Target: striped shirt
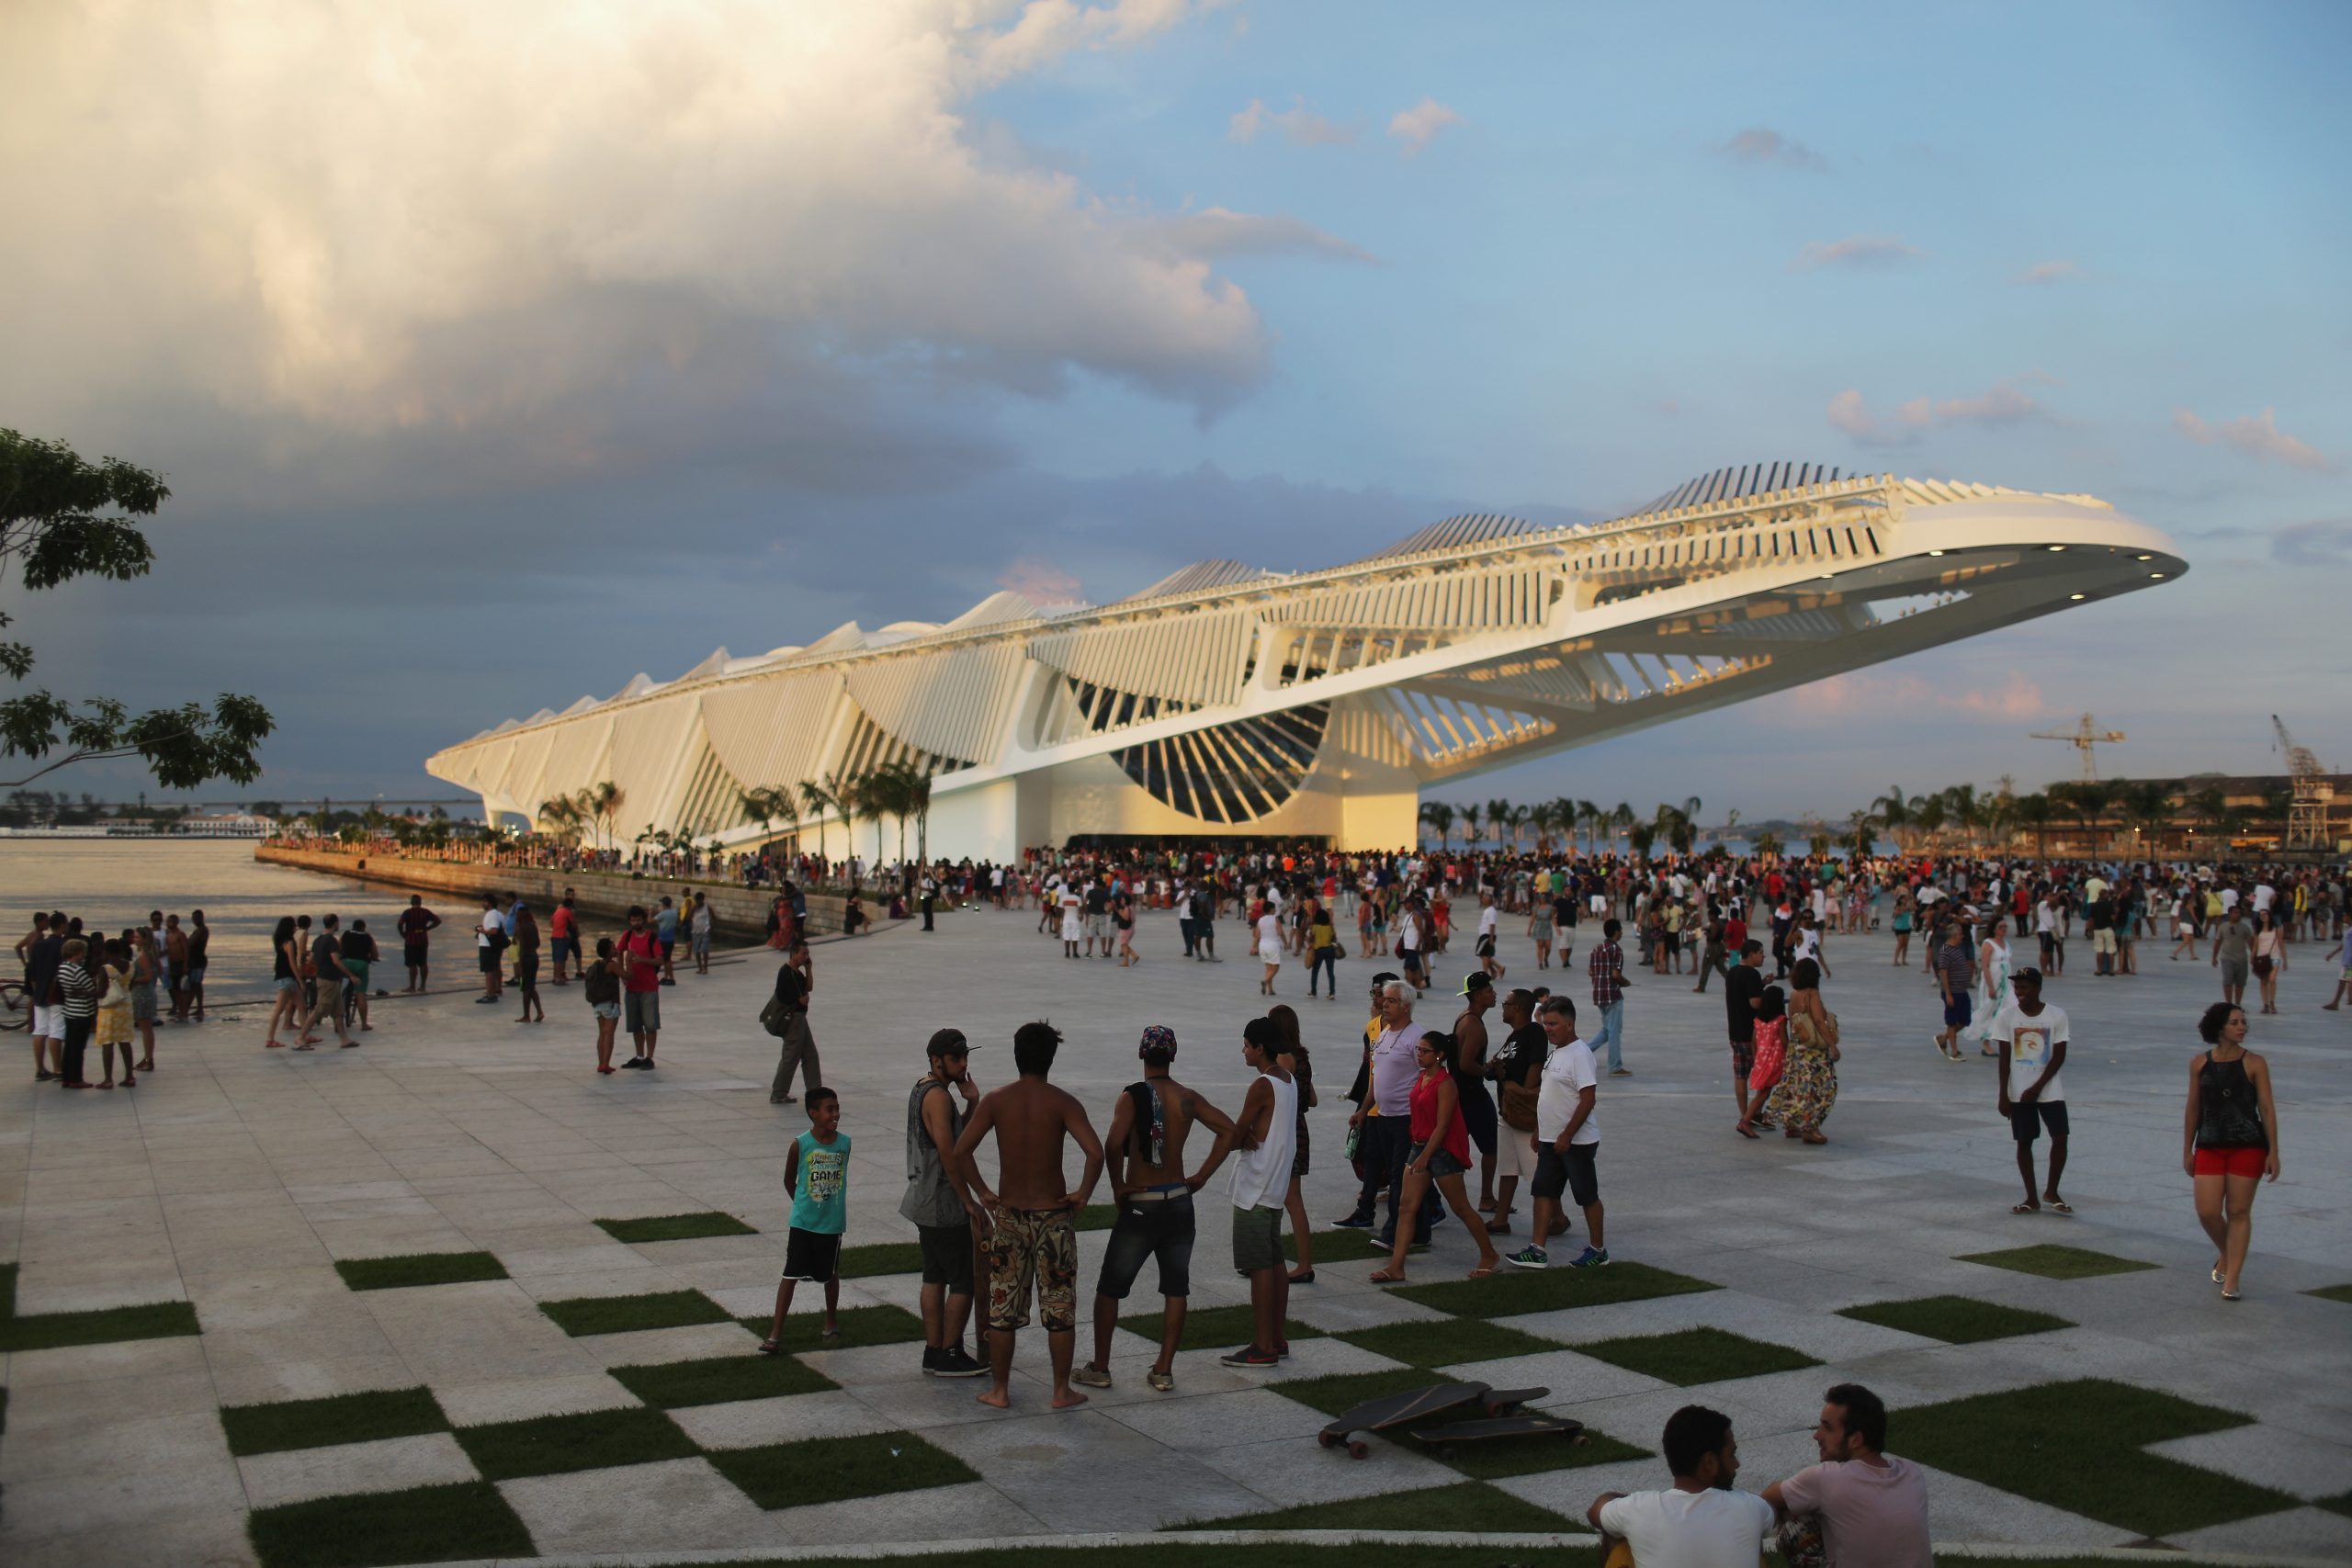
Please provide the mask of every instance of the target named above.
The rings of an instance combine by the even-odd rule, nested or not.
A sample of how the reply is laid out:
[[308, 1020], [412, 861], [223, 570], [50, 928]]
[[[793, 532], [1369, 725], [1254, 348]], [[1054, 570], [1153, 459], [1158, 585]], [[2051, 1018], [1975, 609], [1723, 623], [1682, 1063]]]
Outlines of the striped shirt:
[[97, 987], [88, 970], [79, 962], [68, 961], [60, 965], [55, 977], [61, 998], [62, 1010], [68, 1019], [95, 1019], [97, 1008]]

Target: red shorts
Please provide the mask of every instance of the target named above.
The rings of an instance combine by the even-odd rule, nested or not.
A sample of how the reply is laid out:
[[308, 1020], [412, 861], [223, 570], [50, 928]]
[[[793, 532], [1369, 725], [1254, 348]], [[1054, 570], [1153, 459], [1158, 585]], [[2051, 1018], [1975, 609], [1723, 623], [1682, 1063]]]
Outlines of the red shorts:
[[2267, 1149], [2256, 1147], [2200, 1148], [2195, 1152], [2194, 1174], [2199, 1177], [2220, 1175], [2247, 1178], [2259, 1178], [2265, 1174], [2268, 1153]]

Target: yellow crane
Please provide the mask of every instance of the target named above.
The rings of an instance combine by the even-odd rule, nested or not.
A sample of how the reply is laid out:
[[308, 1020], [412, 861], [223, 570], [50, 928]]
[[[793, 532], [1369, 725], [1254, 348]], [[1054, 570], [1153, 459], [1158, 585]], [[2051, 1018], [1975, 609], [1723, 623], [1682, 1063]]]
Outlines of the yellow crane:
[[2076, 729], [2064, 732], [2032, 732], [2030, 738], [2067, 741], [2080, 750], [2082, 782], [2096, 782], [2098, 776], [2095, 762], [2095, 746], [2100, 743], [2120, 742], [2126, 739], [2126, 734], [2120, 730], [2099, 731], [2092, 715], [2085, 712]]

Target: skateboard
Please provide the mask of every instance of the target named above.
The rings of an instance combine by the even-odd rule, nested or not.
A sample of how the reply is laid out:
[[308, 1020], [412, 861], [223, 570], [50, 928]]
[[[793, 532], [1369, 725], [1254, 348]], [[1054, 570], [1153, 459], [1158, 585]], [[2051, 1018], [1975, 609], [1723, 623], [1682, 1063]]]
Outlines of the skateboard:
[[1410, 1436], [1430, 1447], [1441, 1461], [1454, 1458], [1457, 1444], [1494, 1438], [1555, 1434], [1566, 1437], [1573, 1443], [1586, 1442], [1581, 1423], [1534, 1413], [1480, 1419], [1412, 1429]]
[[1490, 1419], [1519, 1415], [1521, 1406], [1549, 1395], [1550, 1388], [1539, 1386], [1509, 1390], [1488, 1390], [1479, 1397], [1479, 1402], [1486, 1416]]
[[1371, 1450], [1365, 1438], [1369, 1434], [1414, 1422], [1482, 1399], [1491, 1392], [1488, 1384], [1476, 1382], [1439, 1384], [1368, 1402], [1337, 1416], [1317, 1433], [1318, 1445], [1327, 1449], [1344, 1445], [1351, 1459], [1363, 1460]]

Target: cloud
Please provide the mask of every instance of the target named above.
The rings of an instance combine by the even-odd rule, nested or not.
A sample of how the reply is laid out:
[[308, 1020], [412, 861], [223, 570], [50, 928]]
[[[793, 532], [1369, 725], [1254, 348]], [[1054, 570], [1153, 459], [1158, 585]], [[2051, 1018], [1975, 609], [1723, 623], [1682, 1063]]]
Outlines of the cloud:
[[1832, 242], [1808, 243], [1791, 265], [1792, 271], [1811, 271], [1832, 266], [1863, 269], [1883, 269], [1903, 265], [1924, 254], [1898, 238], [1880, 235], [1856, 235]]
[[1453, 110], [1426, 95], [1419, 102], [1393, 117], [1388, 127], [1389, 134], [1399, 141], [1407, 156], [1418, 155], [1442, 130], [1461, 122], [1461, 117]]
[[2052, 260], [2036, 264], [2018, 275], [2014, 281], [2024, 284], [2047, 285], [2079, 280], [2085, 274], [2075, 263], [2066, 260]]
[[999, 588], [1019, 593], [1033, 604], [1040, 605], [1080, 602], [1083, 586], [1080, 579], [1051, 564], [1024, 557], [1016, 559], [993, 580]]
[[1923, 711], [1942, 710], [2005, 720], [2036, 719], [2051, 710], [2037, 682], [2015, 671], [1997, 685], [1990, 687], [1957, 687], [1907, 674], [1893, 675], [1864, 671], [1830, 677], [1801, 688], [1795, 706], [1809, 718], [1821, 719], [1877, 716], [1892, 717], [1915, 716]]
[[1250, 143], [1271, 129], [1295, 145], [1340, 145], [1352, 143], [1358, 135], [1355, 126], [1340, 124], [1306, 108], [1302, 99], [1295, 99], [1291, 110], [1269, 111], [1261, 99], [1253, 99], [1246, 108], [1235, 114], [1228, 122], [1228, 138], [1236, 142]]
[[2285, 564], [2313, 566], [2352, 566], [2352, 520], [2328, 520], [2292, 525], [2277, 530], [2272, 536], [2272, 553], [2275, 559]]
[[2185, 407], [2175, 411], [2173, 424], [2177, 434], [2199, 445], [2222, 444], [2259, 461], [2274, 460], [2290, 467], [2311, 471], [2335, 472], [2338, 463], [2303, 441], [2277, 429], [2273, 409], [2265, 408], [2259, 415], [2212, 424]]
[[1859, 389], [1849, 389], [1837, 394], [1826, 408], [1828, 424], [1867, 446], [1891, 446], [1910, 445], [1923, 433], [1942, 424], [1970, 424], [1996, 427], [2051, 418], [2047, 411], [2032, 397], [2018, 389], [2018, 382], [2054, 384], [2054, 378], [2038, 370], [2002, 381], [1980, 395], [1941, 400], [1920, 396], [1898, 405], [1887, 420], [1874, 414]]
[[1174, 252], [1211, 261], [1238, 255], [1303, 255], [1366, 263], [1375, 260], [1369, 253], [1298, 218], [1286, 215], [1240, 213], [1219, 208], [1209, 208], [1198, 211], [1150, 220], [1145, 227], [1162, 237]]
[[1736, 162], [1749, 164], [1770, 164], [1813, 171], [1826, 171], [1827, 162], [1805, 145], [1768, 128], [1757, 127], [1742, 130], [1721, 146], [1723, 154]]
[[54, 243], [0, 247], [0, 292], [43, 304], [0, 319], [0, 404], [61, 433], [97, 424], [113, 446], [173, 448], [191, 416], [225, 427], [253, 470], [305, 465], [350, 446], [442, 445], [523, 475], [659, 460], [662, 440], [702, 454], [703, 432], [658, 411], [686, 406], [760, 444], [744, 413], [856, 380], [889, 387], [888, 399], [850, 398], [883, 427], [931, 421], [970, 387], [1051, 396], [1084, 374], [1216, 413], [1249, 393], [1266, 374], [1271, 337], [1247, 294], [1152, 227], [1150, 213], [1098, 198], [1069, 174], [983, 152], [967, 117], [974, 94], [1078, 52], [1136, 46], [1198, 9], [1179, 0], [792, 6], [717, 0], [660, 7], [582, 7], [555, 1], [267, 10], [194, 0], [164, 9], [0, 7], [0, 97], [11, 105], [0, 204], [42, 214]]

